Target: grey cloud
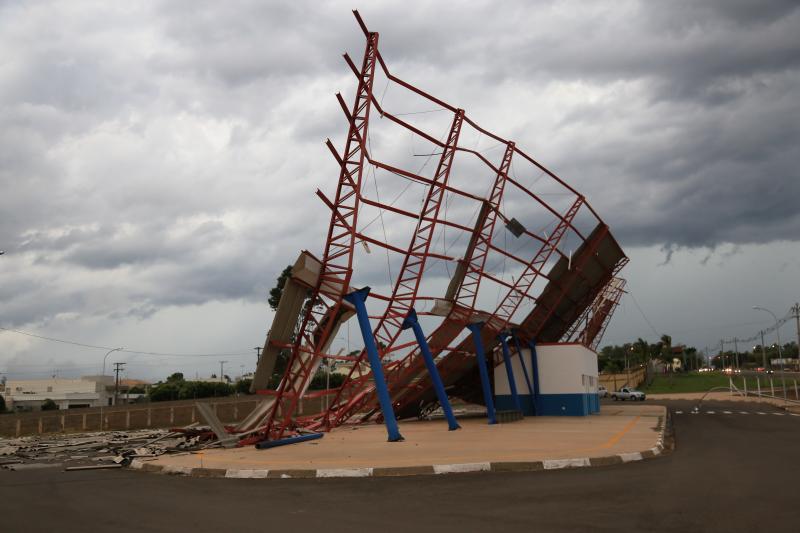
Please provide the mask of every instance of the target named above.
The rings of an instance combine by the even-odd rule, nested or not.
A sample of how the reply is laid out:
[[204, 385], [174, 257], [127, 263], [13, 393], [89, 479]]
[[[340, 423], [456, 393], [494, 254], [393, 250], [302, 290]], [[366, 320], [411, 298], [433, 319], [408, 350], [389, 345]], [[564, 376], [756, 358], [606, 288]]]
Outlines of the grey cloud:
[[[47, 320], [66, 312], [146, 319], [162, 308], [231, 300], [260, 301], [280, 270], [304, 247], [320, 255], [330, 214], [313, 194], [317, 186], [332, 197], [338, 172], [322, 142], [330, 136], [341, 150], [346, 126], [333, 94], [339, 90], [351, 102], [354, 81], [339, 54], [346, 50], [358, 61], [364, 41], [346, 6], [246, 1], [225, 2], [162, 2], [130, 8], [14, 5], [2, 8], [0, 45], [15, 60], [1, 70], [0, 187], [0, 247], [9, 251], [3, 262], [15, 289], [2, 288], [8, 302], [2, 319], [17, 324]], [[380, 31], [383, 54], [394, 73], [458, 105], [502, 136], [513, 139], [583, 193], [613, 227], [624, 246], [655, 245], [667, 250], [798, 237], [800, 182], [796, 165], [800, 140], [798, 10], [792, 2], [640, 3], [623, 12], [613, 3], [472, 3], [469, 7], [423, 1], [415, 5], [372, 5], [361, 11], [371, 29]], [[375, 258], [360, 275], [364, 283], [385, 283], [385, 267]], [[418, 164], [402, 147], [376, 134], [388, 157]], [[521, 220], [539, 221], [533, 208], [523, 202], [508, 201]], [[390, 197], [404, 185], [387, 179], [381, 193]], [[454, 208], [453, 216], [468, 216], [469, 208]]]

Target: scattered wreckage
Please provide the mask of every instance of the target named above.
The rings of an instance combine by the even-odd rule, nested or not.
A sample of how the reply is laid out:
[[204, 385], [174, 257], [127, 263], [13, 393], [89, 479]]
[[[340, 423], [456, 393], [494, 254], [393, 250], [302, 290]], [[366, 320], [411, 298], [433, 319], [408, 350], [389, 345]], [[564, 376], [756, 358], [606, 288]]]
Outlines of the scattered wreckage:
[[133, 459], [145, 460], [165, 454], [187, 453], [221, 445], [209, 427], [196, 423], [182, 428], [121, 431], [109, 431], [73, 434], [55, 434], [21, 437], [8, 439], [0, 438], [0, 468], [10, 470], [22, 470], [42, 468], [62, 468], [67, 471], [119, 468], [129, 465]]

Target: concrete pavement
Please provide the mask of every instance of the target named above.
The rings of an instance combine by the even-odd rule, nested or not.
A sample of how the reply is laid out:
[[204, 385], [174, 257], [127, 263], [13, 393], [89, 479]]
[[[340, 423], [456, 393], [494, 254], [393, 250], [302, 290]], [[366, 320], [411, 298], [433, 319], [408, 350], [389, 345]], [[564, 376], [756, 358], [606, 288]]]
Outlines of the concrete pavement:
[[336, 428], [321, 439], [261, 451], [252, 446], [233, 449], [213, 449], [198, 453], [161, 456], [150, 462], [137, 461], [134, 467], [169, 473], [234, 477], [315, 477], [391, 475], [407, 475], [490, 470], [494, 468], [532, 470], [570, 466], [590, 466], [593, 459], [618, 462], [642, 459], [659, 453], [665, 413], [662, 406], [638, 404], [603, 405], [600, 415], [584, 417], [530, 417], [512, 423], [488, 425], [485, 418], [468, 418], [460, 420], [461, 430], [449, 431], [442, 420], [401, 422], [400, 430], [405, 439], [401, 442], [387, 442], [385, 428], [381, 425]]
[[[800, 474], [797, 446], [800, 441], [800, 417], [767, 415], [681, 415], [672, 416], [677, 443], [676, 451], [659, 459], [616, 466], [572, 470], [356, 479], [291, 479], [273, 483], [256, 480], [203, 479], [180, 476], [146, 475], [128, 470], [65, 472], [55, 469], [19, 472], [0, 471], [0, 514], [3, 531], [72, 533], [88, 531], [198, 533], [228, 531], [292, 530], [409, 532], [522, 531], [569, 532], [699, 532], [750, 533], [754, 531], [797, 532], [800, 518], [796, 487]], [[704, 410], [749, 410], [753, 404], [708, 402]], [[690, 411], [695, 401], [667, 402], [673, 410]], [[764, 411], [780, 412], [768, 405]]]

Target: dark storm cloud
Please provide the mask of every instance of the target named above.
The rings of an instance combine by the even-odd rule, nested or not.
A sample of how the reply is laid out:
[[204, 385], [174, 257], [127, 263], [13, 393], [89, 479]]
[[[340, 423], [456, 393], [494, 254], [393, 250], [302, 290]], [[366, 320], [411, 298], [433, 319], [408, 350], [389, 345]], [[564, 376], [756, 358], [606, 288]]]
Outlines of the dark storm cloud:
[[[0, 187], [0, 247], [10, 252], [4, 258], [4, 323], [25, 324], [72, 312], [116, 317], [146, 317], [163, 308], [237, 299], [260, 301], [280, 270], [304, 247], [319, 255], [330, 216], [313, 193], [318, 186], [332, 196], [337, 171], [322, 141], [329, 136], [342, 148], [345, 121], [332, 94], [341, 90], [349, 102], [355, 82], [339, 55], [346, 50], [358, 61], [364, 41], [345, 4], [188, 1], [124, 5], [4, 3], [0, 10]], [[366, 5], [361, 12], [372, 29], [380, 31], [383, 54], [394, 73], [449, 100], [504, 137], [512, 138], [581, 191], [611, 224], [624, 245], [659, 245], [668, 250], [798, 238], [800, 115], [800, 14], [794, 2], [686, 2], [542, 2], [445, 4], [438, 2]], [[385, 273], [378, 257], [368, 265], [363, 279], [381, 283]]]

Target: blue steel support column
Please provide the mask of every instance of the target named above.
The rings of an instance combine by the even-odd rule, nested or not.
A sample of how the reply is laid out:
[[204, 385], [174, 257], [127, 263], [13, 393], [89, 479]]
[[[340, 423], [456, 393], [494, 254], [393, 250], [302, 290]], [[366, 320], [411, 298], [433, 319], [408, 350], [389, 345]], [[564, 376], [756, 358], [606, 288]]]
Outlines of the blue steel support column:
[[510, 390], [514, 404], [516, 410], [522, 412], [522, 407], [519, 398], [515, 380], [513, 372], [509, 349], [506, 336], [509, 335], [506, 333], [501, 333], [498, 337], [502, 346], [502, 354], [503, 358]]
[[449, 426], [449, 431], [460, 429], [460, 425], [457, 422], [454, 415], [442, 381], [430, 350], [426, 339], [418, 320], [415, 310], [412, 308], [402, 325], [402, 329], [412, 329], [417, 341], [440, 404], [443, 410]]
[[533, 377], [534, 381], [535, 393], [535, 403], [538, 412], [540, 394], [541, 389], [540, 384], [538, 366], [538, 359], [536, 349], [536, 344], [535, 339], [531, 339], [528, 344], [531, 351], [531, 357]]
[[476, 353], [485, 403], [486, 403], [488, 420], [490, 425], [497, 423], [492, 395], [491, 385], [489, 380], [486, 360], [481, 333], [483, 322], [466, 325], [472, 335]]
[[370, 292], [370, 287], [365, 287], [344, 296], [345, 300], [354, 306], [369, 360], [382, 413], [388, 434], [388, 441], [392, 442], [404, 440], [399, 431], [396, 418], [392, 407], [374, 337], [372, 333], [367, 311], [364, 303]]
[[[522, 370], [525, 374], [525, 382], [528, 386], [528, 390], [531, 394], [531, 402], [533, 402], [533, 398], [536, 394], [533, 389], [533, 385], [531, 383], [531, 377], [528, 373], [528, 366], [525, 362], [525, 359], [522, 355], [522, 346], [520, 346], [516, 331], [511, 329], [511, 338], [514, 342], [514, 346], [517, 350], [517, 355], [519, 355], [519, 361], [522, 365]], [[535, 413], [536, 409], [534, 409], [534, 415]]]

